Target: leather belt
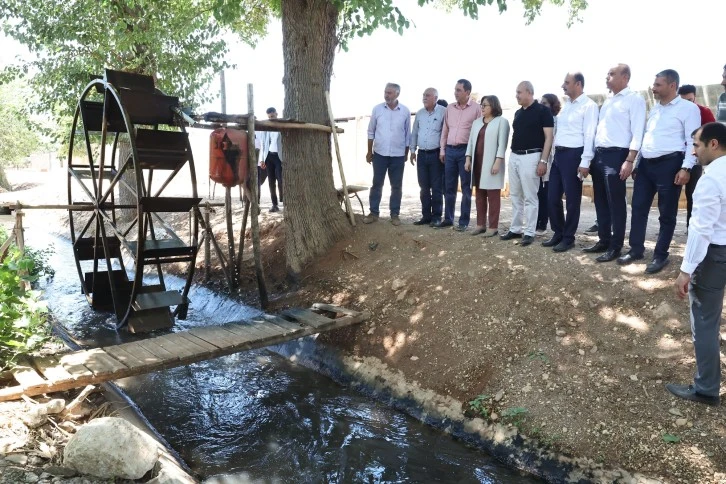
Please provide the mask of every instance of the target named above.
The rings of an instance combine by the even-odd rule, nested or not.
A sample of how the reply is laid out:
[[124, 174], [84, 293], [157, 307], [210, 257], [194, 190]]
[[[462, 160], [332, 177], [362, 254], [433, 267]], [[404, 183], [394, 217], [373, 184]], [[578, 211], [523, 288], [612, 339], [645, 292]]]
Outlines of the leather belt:
[[583, 147], [570, 147], [560, 146], [556, 146], [554, 150], [562, 152], [566, 151], [573, 150], [583, 149]]
[[450, 145], [446, 145], [447, 148], [458, 149], [467, 147], [467, 145], [465, 142], [464, 144]]
[[433, 153], [437, 153], [441, 150], [438, 148], [433, 149], [428, 150], [420, 149], [418, 150], [419, 152], [429, 154]]
[[597, 147], [596, 150], [598, 152], [612, 152], [629, 151], [629, 148], [613, 147]]
[[512, 150], [512, 153], [519, 155], [524, 155], [536, 153], [540, 153], [544, 150], [540, 148], [536, 148], [534, 149], [516, 150]]
[[649, 162], [655, 162], [660, 161], [664, 159], [670, 158], [678, 156], [684, 156], [685, 154], [684, 152], [678, 151], [676, 152], [672, 152], [658, 157], [650, 158], [643, 157], [642, 159]]

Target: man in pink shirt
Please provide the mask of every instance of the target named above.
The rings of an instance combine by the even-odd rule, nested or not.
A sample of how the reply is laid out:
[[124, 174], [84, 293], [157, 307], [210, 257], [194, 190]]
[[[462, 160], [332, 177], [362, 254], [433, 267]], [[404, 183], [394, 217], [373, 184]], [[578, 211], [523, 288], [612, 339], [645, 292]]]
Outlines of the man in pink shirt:
[[445, 164], [444, 171], [444, 219], [433, 226], [439, 228], [453, 226], [458, 180], [461, 180], [462, 197], [459, 224], [453, 229], [459, 231], [465, 231], [469, 225], [471, 205], [471, 173], [464, 170], [466, 150], [473, 121], [482, 116], [481, 110], [478, 104], [470, 99], [472, 85], [467, 79], [459, 79], [455, 88], [456, 102], [448, 105], [445, 113], [440, 144], [440, 161]]

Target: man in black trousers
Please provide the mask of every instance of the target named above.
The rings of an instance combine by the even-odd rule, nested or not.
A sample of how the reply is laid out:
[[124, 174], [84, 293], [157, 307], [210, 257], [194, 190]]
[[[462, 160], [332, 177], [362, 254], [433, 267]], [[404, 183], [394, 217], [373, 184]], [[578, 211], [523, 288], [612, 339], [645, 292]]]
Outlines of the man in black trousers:
[[626, 192], [626, 181], [633, 169], [635, 160], [641, 146], [645, 125], [646, 107], [645, 100], [638, 92], [630, 90], [628, 86], [631, 75], [630, 67], [625, 64], [619, 64], [609, 70], [605, 83], [612, 94], [604, 103], [600, 111], [595, 140], [595, 154], [591, 169], [599, 239], [596, 244], [582, 250], [587, 253], [604, 253], [596, 258], [596, 262], [609, 262], [620, 256], [624, 242], [627, 215]]
[[[282, 146], [280, 133], [276, 131], [264, 131], [262, 138], [262, 157], [263, 163], [260, 167], [266, 171], [269, 185], [272, 204], [271, 212], [279, 212], [277, 189], [279, 185], [279, 203], [283, 202], [282, 158], [281, 153]], [[271, 107], [266, 110], [269, 120], [277, 119], [278, 116], [275, 107]]]

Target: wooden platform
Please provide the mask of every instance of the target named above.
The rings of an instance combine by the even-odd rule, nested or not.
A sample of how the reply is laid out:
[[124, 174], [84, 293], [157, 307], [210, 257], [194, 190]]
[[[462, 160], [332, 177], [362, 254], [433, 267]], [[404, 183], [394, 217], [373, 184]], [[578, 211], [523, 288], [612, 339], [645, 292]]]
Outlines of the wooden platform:
[[12, 372], [17, 385], [0, 389], [0, 401], [19, 399], [21, 395], [32, 396], [66, 390], [185, 365], [283, 342], [363, 322], [371, 316], [367, 313], [325, 304], [314, 304], [311, 309], [288, 309], [279, 316], [266, 315], [244, 323], [231, 323], [219, 326], [201, 327], [114, 346], [78, 351], [57, 357], [34, 358], [15, 368]]

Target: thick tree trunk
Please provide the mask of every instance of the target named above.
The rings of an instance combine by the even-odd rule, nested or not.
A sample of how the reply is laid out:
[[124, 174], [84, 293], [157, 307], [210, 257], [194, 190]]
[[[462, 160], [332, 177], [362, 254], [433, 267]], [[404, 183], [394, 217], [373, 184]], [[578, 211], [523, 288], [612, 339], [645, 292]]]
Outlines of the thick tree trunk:
[[[289, 275], [294, 279], [313, 258], [326, 252], [338, 240], [348, 233], [350, 227], [338, 202], [333, 177], [330, 143], [330, 135], [313, 131], [289, 131], [282, 134], [282, 147], [287, 264]], [[284, 116], [318, 124], [329, 124], [325, 95], [325, 91], [329, 89], [337, 38], [338, 10], [327, 0], [281, 0], [285, 73], [283, 80], [285, 91]]]
[[11, 191], [12, 187], [6, 176], [5, 169], [1, 164], [0, 167], [0, 188], [5, 189], [3, 190]]

